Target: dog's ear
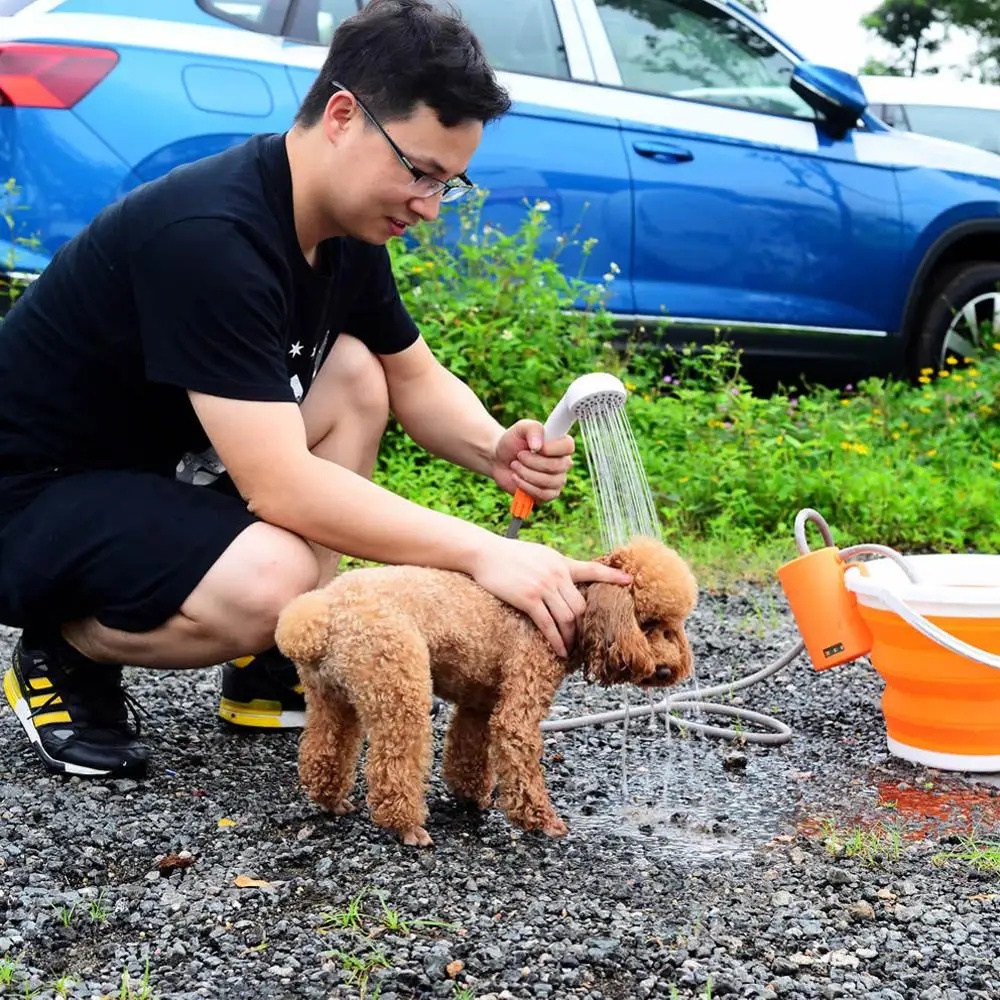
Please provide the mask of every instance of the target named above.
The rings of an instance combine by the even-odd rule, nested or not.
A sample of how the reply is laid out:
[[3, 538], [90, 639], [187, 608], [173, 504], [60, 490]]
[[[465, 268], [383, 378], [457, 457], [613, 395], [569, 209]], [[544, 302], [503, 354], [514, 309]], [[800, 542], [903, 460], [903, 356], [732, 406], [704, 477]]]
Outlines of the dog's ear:
[[625, 683], [636, 676], [651, 673], [655, 667], [648, 644], [636, 620], [631, 589], [626, 586], [602, 583], [592, 583], [587, 588], [581, 643], [582, 656], [585, 676], [603, 686]]

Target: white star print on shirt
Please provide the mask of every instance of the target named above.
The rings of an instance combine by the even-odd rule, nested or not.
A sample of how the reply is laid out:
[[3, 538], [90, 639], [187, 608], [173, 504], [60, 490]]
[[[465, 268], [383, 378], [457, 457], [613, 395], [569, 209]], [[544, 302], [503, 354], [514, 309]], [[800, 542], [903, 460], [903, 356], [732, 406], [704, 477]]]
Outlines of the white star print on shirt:
[[295, 342], [291, 347], [289, 352], [290, 356], [294, 357], [298, 357], [301, 353], [303, 349], [304, 345], [300, 342]]

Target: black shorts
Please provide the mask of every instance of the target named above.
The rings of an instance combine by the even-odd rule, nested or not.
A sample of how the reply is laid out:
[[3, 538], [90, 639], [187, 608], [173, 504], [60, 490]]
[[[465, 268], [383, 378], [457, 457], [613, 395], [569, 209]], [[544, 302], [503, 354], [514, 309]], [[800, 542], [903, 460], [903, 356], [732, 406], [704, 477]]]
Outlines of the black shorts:
[[256, 521], [225, 476], [211, 486], [198, 486], [153, 473], [124, 471], [98, 471], [69, 476], [48, 486], [31, 504], [0, 522], [0, 622], [17, 628], [47, 626], [94, 616], [105, 626], [139, 633], [157, 627], [174, 615], [214, 563], [241, 532]]

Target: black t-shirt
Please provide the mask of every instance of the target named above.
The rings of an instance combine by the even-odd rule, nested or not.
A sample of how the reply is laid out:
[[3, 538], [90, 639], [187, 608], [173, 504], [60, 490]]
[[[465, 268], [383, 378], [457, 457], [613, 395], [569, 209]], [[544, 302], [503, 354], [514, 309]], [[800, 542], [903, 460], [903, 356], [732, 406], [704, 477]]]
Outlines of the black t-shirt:
[[304, 258], [294, 228], [292, 184], [283, 135], [262, 135], [215, 156], [182, 167], [134, 191], [101, 212], [83, 231], [59, 249], [46, 269], [15, 304], [0, 328], [0, 513], [22, 506], [56, 476], [99, 469], [139, 469], [173, 475], [182, 456], [209, 446], [188, 398], [187, 389], [241, 400], [298, 401], [340, 332], [351, 333], [380, 355], [410, 347], [419, 334], [399, 297], [385, 248], [342, 237], [321, 243], [314, 268]]

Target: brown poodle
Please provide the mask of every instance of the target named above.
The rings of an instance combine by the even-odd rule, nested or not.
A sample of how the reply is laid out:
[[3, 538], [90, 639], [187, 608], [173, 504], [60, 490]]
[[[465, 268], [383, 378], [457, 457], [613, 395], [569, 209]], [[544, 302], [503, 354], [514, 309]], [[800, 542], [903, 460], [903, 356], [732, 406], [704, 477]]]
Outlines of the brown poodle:
[[444, 742], [444, 780], [458, 799], [486, 808], [499, 781], [499, 806], [514, 825], [560, 837], [568, 831], [549, 800], [541, 764], [543, 723], [559, 686], [569, 673], [582, 668], [587, 679], [605, 687], [628, 682], [646, 688], [670, 686], [691, 674], [691, 654], [683, 623], [696, 604], [697, 584], [687, 564], [673, 551], [654, 539], [640, 538], [600, 560], [632, 575], [632, 585], [580, 584], [587, 603], [582, 629], [568, 658], [559, 658], [530, 618], [496, 598], [463, 574], [410, 566], [355, 569], [292, 601], [279, 616], [276, 644], [297, 665], [306, 695], [306, 719], [300, 747], [299, 775], [310, 797], [338, 816], [354, 809], [349, 799], [363, 735], [369, 739], [366, 773], [371, 817], [376, 824], [394, 830], [407, 845], [428, 846], [425, 796], [432, 764], [432, 692], [456, 705]]

